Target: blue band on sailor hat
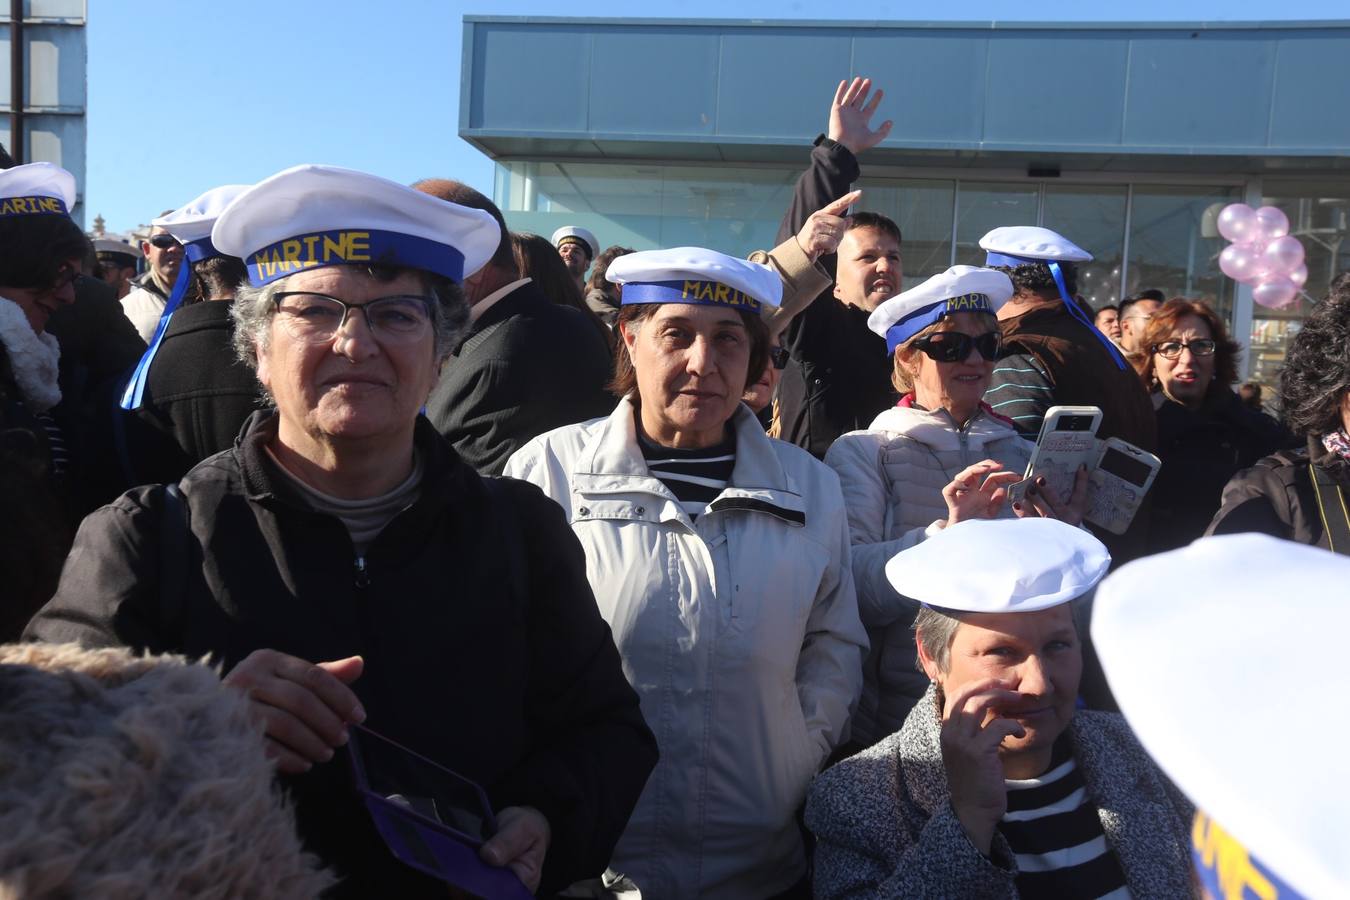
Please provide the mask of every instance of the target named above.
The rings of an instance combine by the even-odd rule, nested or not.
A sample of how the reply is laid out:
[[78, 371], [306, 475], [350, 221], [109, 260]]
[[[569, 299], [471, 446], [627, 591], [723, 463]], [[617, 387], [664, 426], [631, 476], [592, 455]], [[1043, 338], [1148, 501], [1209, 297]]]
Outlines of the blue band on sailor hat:
[[742, 291], [723, 283], [709, 280], [679, 280], [681, 281], [639, 282], [625, 285], [622, 294], [622, 304], [673, 303], [720, 306], [759, 312], [761, 305], [760, 301]]
[[464, 256], [459, 250], [439, 241], [397, 232], [374, 230], [342, 229], [297, 235], [274, 243], [248, 255], [246, 260], [250, 282], [259, 287], [309, 268], [348, 264], [400, 266], [433, 272], [459, 282], [464, 277]]
[[969, 293], [940, 301], [931, 306], [915, 311], [888, 328], [885, 335], [888, 354], [893, 354], [895, 349], [926, 328], [936, 323], [946, 316], [959, 312], [984, 312], [995, 315], [996, 310], [988, 295], [981, 293]]

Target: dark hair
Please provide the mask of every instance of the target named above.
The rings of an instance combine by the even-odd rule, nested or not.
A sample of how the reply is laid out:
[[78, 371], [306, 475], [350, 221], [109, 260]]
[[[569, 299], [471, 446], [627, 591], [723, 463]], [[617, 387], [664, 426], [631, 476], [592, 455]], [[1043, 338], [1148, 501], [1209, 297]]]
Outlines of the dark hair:
[[191, 280], [186, 290], [183, 301], [184, 305], [219, 299], [226, 295], [232, 295], [240, 284], [245, 283], [247, 278], [247, 270], [243, 260], [232, 256], [218, 255], [191, 264]]
[[1119, 313], [1119, 307], [1114, 304], [1106, 304], [1096, 309], [1094, 315], [1099, 315], [1104, 312], [1109, 311], [1114, 311]]
[[1328, 295], [1313, 308], [1289, 346], [1285, 364], [1280, 380], [1279, 393], [1283, 414], [1290, 427], [1301, 436], [1322, 436], [1342, 429], [1341, 404], [1350, 388], [1350, 273], [1342, 273], [1331, 284]]
[[0, 218], [0, 286], [30, 289], [45, 289], [56, 283], [60, 267], [73, 260], [84, 261], [93, 254], [92, 244], [75, 222], [64, 215], [20, 215]]
[[497, 221], [500, 231], [500, 241], [494, 254], [489, 261], [490, 265], [508, 271], [515, 271], [515, 266], [512, 248], [509, 238], [509, 232], [502, 213], [494, 203], [481, 193], [462, 183], [448, 179], [428, 178], [416, 182], [411, 186], [417, 190], [443, 200], [467, 207], [483, 210], [489, 213]]
[[1144, 300], [1156, 302], [1161, 304], [1165, 302], [1166, 298], [1164, 294], [1161, 290], [1153, 289], [1145, 289], [1122, 300], [1119, 306], [1119, 314], [1121, 319], [1124, 319], [1128, 308], [1138, 302]]
[[616, 294], [617, 286], [607, 280], [606, 275], [608, 268], [613, 261], [621, 256], [637, 252], [632, 248], [615, 245], [604, 249], [596, 258], [592, 266], [590, 275], [586, 284], [587, 290], [599, 290], [612, 295]]
[[1190, 316], [1201, 318], [1206, 324], [1216, 345], [1214, 356], [1215, 361], [1212, 385], [1231, 386], [1237, 379], [1237, 358], [1241, 350], [1240, 345], [1229, 338], [1224, 322], [1205, 301], [1183, 298], [1174, 298], [1164, 303], [1153, 315], [1145, 329], [1140, 346], [1143, 351], [1135, 363], [1145, 384], [1151, 387], [1155, 371], [1155, 347], [1167, 340], [1183, 318]]
[[612, 346], [613, 338], [608, 326], [587, 306], [574, 277], [564, 264], [557, 250], [550, 241], [536, 234], [510, 232], [510, 242], [513, 252], [513, 261], [522, 277], [529, 277], [553, 303], [574, 308], [585, 315], [604, 338], [607, 346]]
[[[1047, 300], [1060, 298], [1060, 292], [1049, 267], [1045, 262], [1038, 261], [1013, 267], [1007, 266], [995, 266], [989, 267], [1007, 274], [1013, 283], [1016, 294], [1032, 294]], [[1071, 262], [1058, 262], [1070, 300], [1077, 294], [1077, 265]]]
[[899, 244], [903, 243], [901, 229], [893, 220], [886, 216], [878, 213], [863, 211], [853, 213], [847, 217], [846, 231], [861, 228], [871, 228], [880, 231], [894, 239]]
[[[663, 304], [655, 303], [635, 304], [620, 306], [615, 326], [615, 334], [621, 337], [615, 353], [615, 373], [607, 387], [616, 396], [620, 398], [631, 395], [638, 397], [637, 375], [627, 351], [622, 342], [620, 326], [632, 327], [653, 316]], [[736, 309], [746, 328], [751, 343], [746, 378], [747, 386], [764, 371], [769, 359], [770, 336], [768, 327], [757, 311]]]

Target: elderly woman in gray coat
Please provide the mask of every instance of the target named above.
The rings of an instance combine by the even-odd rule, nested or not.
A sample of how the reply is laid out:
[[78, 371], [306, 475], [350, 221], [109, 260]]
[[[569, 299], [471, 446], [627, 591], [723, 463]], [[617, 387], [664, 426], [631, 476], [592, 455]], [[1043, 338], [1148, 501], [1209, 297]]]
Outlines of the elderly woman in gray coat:
[[[1111, 562], [1101, 543], [1083, 530], [1050, 519], [973, 521], [951, 527], [893, 558], [886, 571], [898, 591], [925, 604], [916, 623], [919, 660], [932, 683], [899, 732], [819, 775], [810, 791], [805, 822], [818, 839], [814, 885], [816, 898], [1170, 898], [1195, 896], [1189, 866], [1189, 805], [1153, 764], [1118, 714], [1074, 710], [1083, 659], [1070, 602], [1092, 590]], [[953, 568], [955, 559], [973, 563]]]

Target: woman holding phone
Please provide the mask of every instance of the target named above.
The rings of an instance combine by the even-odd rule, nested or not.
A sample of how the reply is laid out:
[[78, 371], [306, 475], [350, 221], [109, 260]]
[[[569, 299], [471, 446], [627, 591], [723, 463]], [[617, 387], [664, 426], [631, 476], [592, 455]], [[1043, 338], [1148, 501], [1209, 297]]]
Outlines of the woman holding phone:
[[1012, 424], [983, 402], [1002, 343], [996, 313], [1013, 292], [1007, 275], [984, 267], [957, 266], [881, 304], [868, 320], [873, 331], [885, 337], [893, 363], [893, 383], [902, 398], [896, 407], [881, 412], [868, 430], [842, 435], [824, 458], [840, 477], [851, 533], [853, 567], [860, 617], [869, 631], [871, 650], [864, 668], [864, 690], [850, 733], [854, 743], [866, 747], [896, 730], [928, 684], [916, 667], [911, 627], [918, 606], [896, 592], [885, 577], [884, 566], [893, 555], [950, 526], [967, 519], [1018, 516], [1052, 517], [1078, 525], [1085, 505], [1086, 475], [1080, 474], [1072, 498], [1055, 497], [1042, 482], [1028, 485], [1021, 502], [1008, 503], [1008, 487], [1020, 479], [1035, 446], [1018, 435]]

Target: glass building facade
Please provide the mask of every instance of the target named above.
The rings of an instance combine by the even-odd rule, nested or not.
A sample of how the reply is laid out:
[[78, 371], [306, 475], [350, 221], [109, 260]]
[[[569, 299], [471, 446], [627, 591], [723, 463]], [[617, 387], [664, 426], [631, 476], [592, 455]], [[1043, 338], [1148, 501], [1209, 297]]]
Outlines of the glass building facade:
[[[1350, 247], [1340, 250], [1349, 234], [1350, 185], [1267, 180], [1255, 205], [1275, 205], [1285, 211], [1308, 252], [1309, 281], [1297, 306], [1279, 311], [1250, 305], [1250, 322], [1236, 316], [1237, 285], [1220, 272], [1216, 258], [1226, 244], [1214, 225], [1218, 211], [1231, 202], [1253, 202], [1245, 177], [1098, 177], [1091, 180], [967, 177], [940, 178], [866, 166], [860, 207], [888, 215], [903, 229], [903, 272], [909, 286], [954, 264], [982, 264], [984, 256], [977, 243], [988, 230], [1003, 225], [1043, 225], [1067, 235], [1095, 256], [1081, 271], [1080, 292], [1095, 309], [1147, 288], [1210, 302], [1232, 325], [1239, 340], [1251, 348], [1246, 361], [1251, 379], [1271, 390], [1288, 341], [1313, 300], [1323, 295], [1335, 275], [1350, 268]], [[590, 228], [605, 246], [617, 244], [637, 249], [699, 245], [740, 256], [771, 247], [800, 169], [777, 165], [687, 165], [505, 161], [497, 164], [494, 196], [513, 229], [546, 235], [566, 223]]]

